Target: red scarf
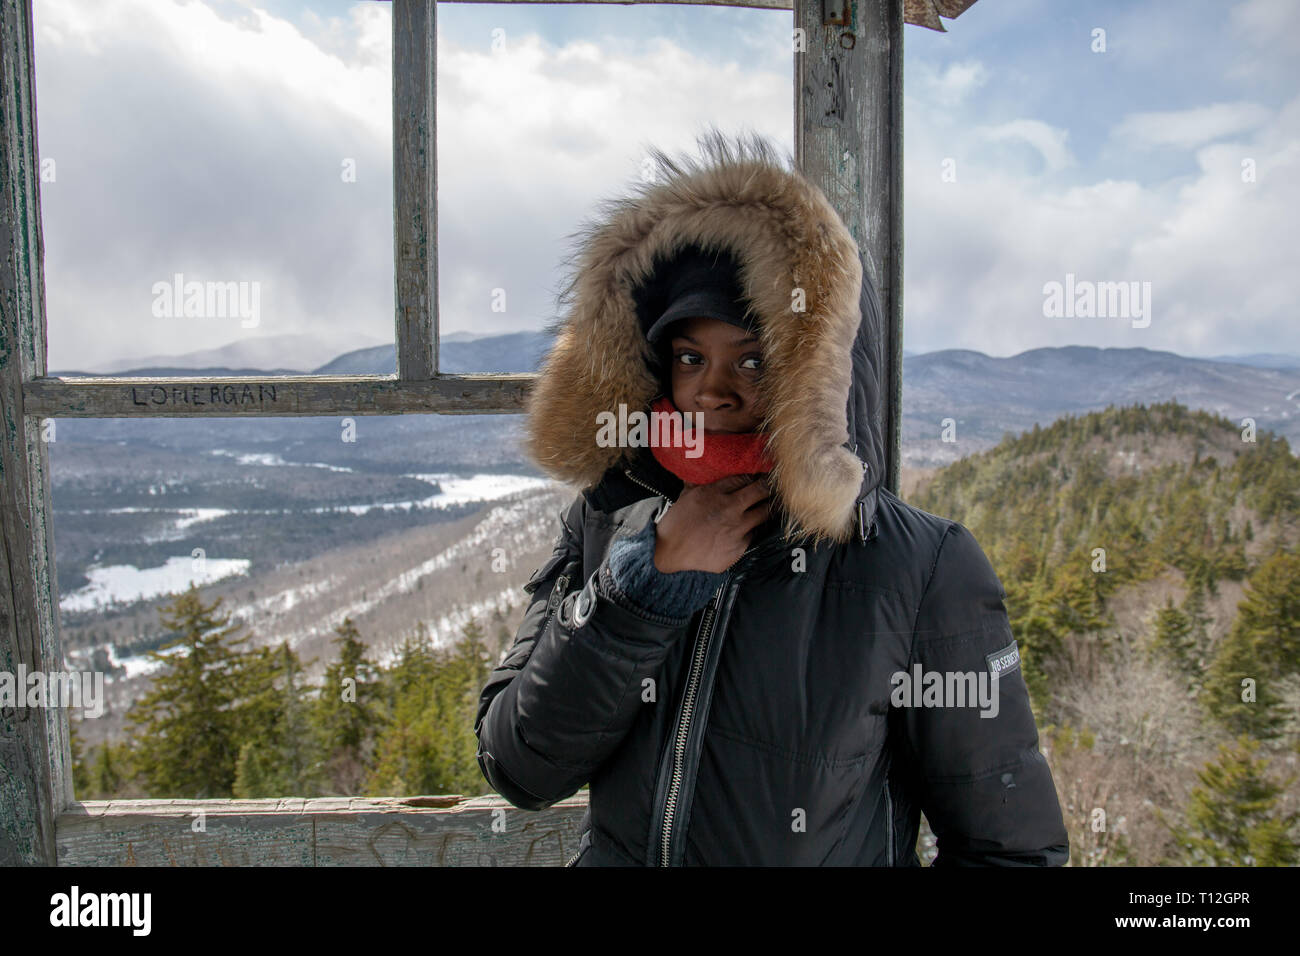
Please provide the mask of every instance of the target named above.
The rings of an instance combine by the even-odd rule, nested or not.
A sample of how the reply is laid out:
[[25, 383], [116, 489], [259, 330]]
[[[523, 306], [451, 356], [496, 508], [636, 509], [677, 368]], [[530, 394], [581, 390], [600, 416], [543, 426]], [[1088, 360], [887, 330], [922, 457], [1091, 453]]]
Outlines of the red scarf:
[[[774, 463], [767, 451], [767, 434], [763, 432], [731, 433], [716, 432], [705, 429], [698, 448], [687, 449], [684, 442], [673, 442], [666, 445], [652, 444], [651, 449], [656, 460], [665, 468], [689, 484], [696, 485], [708, 484], [730, 475], [767, 473], [773, 469]], [[677, 415], [673, 430], [675, 436], [687, 436], [692, 432], [685, 429], [681, 413], [666, 395], [652, 402], [651, 409], [655, 412]], [[687, 457], [687, 450], [702, 452], [698, 457]]]

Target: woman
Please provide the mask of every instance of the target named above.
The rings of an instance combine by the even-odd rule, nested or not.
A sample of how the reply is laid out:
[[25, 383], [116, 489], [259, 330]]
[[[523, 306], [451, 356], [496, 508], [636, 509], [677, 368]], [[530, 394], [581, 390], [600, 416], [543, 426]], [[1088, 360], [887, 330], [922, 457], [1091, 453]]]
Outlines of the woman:
[[[518, 636], [482, 691], [475, 727], [480, 767], [493, 788], [517, 807], [540, 810], [590, 784], [590, 806], [575, 865], [919, 865], [914, 849], [922, 809], [938, 839], [937, 865], [1061, 865], [1068, 859], [1067, 837], [1051, 775], [1042, 756], [999, 581], [977, 542], [961, 524], [911, 508], [881, 484], [885, 448], [880, 409], [884, 332], [878, 301], [852, 237], [820, 191], [777, 161], [774, 147], [756, 136], [733, 147], [713, 130], [703, 141], [705, 160], [676, 162], [652, 149], [659, 174], [583, 230], [576, 272], [564, 296], [573, 302], [527, 407], [529, 453], [549, 473], [584, 489], [563, 515], [553, 555], [524, 586], [532, 598]], [[691, 430], [609, 429], [610, 416], [662, 412]], [[678, 439], [646, 445], [646, 434]]]

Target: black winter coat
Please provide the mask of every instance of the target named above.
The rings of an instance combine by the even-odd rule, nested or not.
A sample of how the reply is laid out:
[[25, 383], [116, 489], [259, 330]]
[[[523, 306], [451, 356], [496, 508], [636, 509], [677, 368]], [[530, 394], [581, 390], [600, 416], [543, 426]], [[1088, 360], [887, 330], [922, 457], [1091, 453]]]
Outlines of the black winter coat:
[[[492, 787], [515, 806], [540, 811], [589, 783], [591, 809], [575, 865], [912, 865], [922, 809], [939, 841], [936, 865], [1061, 865], [1068, 859], [1067, 836], [1052, 778], [1041, 752], [999, 579], [966, 527], [908, 506], [881, 484], [885, 447], [880, 401], [884, 330], [877, 297], [852, 237], [818, 189], [777, 162], [772, 147], [756, 138], [734, 149], [714, 139], [704, 163], [675, 162], [654, 150], [659, 176], [586, 229], [576, 275], [567, 291], [574, 303], [529, 401], [529, 452], [551, 474], [584, 488], [564, 514], [552, 557], [524, 585], [532, 599], [515, 641], [482, 690], [476, 722], [479, 764]], [[684, 242], [729, 247], [742, 264], [746, 293], [759, 314], [776, 507], [706, 607], [684, 619], [642, 608], [618, 590], [605, 561], [613, 538], [641, 531], [683, 486], [643, 448], [604, 448], [596, 443], [596, 415], [600, 410], [646, 409], [659, 390], [643, 335], [656, 312], [646, 293], [657, 262]], [[991, 706], [905, 694], [899, 675], [922, 675], [996, 688], [996, 717]]]

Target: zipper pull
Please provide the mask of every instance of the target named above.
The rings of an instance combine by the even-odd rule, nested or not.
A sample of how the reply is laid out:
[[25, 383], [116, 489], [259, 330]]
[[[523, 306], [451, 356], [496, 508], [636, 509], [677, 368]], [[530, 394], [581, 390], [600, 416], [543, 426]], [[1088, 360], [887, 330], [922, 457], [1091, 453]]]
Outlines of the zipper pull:
[[568, 576], [564, 574], [560, 574], [557, 578], [548, 600], [548, 612], [554, 612], [563, 599], [568, 582]]

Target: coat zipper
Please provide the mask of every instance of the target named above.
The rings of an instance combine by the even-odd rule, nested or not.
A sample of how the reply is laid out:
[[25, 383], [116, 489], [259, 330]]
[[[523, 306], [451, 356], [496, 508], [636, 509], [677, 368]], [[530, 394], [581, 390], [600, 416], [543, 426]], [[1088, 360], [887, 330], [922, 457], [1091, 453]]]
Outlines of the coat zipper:
[[627, 477], [634, 482], [659, 496], [664, 497], [671, 501], [676, 499], [672, 499], [661, 491], [635, 476], [630, 469], [624, 467], [624, 472]]
[[712, 625], [721, 596], [728, 583], [729, 577], [718, 589], [706, 610], [695, 645], [695, 651], [678, 721], [676, 736], [674, 741], [673, 768], [665, 804], [661, 841], [660, 866], [669, 866], [672, 829], [678, 795], [681, 786], [686, 743], [694, 710], [694, 703], [711, 634]]
[[888, 769], [884, 777], [884, 794], [887, 817], [887, 850], [889, 866], [894, 867], [894, 845], [892, 800], [890, 795]]
[[[759, 545], [753, 545], [727, 570], [727, 576], [717, 590], [706, 609], [698, 632], [687, 685], [678, 719], [673, 756], [673, 768], [666, 798], [661, 836], [660, 866], [669, 866], [672, 831], [677, 801], [684, 771], [685, 748], [694, 714], [694, 706], [712, 633], [712, 626], [723, 595], [731, 582], [732, 570]], [[626, 466], [623, 471], [629, 479], [660, 496], [667, 498], [662, 492], [636, 477]]]
[[731, 584], [733, 569], [760, 545], [753, 545], [727, 570], [727, 577], [719, 587], [705, 612], [698, 635], [690, 674], [679, 717], [676, 739], [674, 743], [674, 763], [664, 810], [660, 865], [669, 867], [672, 830], [677, 798], [681, 785], [684, 769], [685, 747], [694, 714], [694, 705], [712, 633], [712, 626], [723, 595]]

